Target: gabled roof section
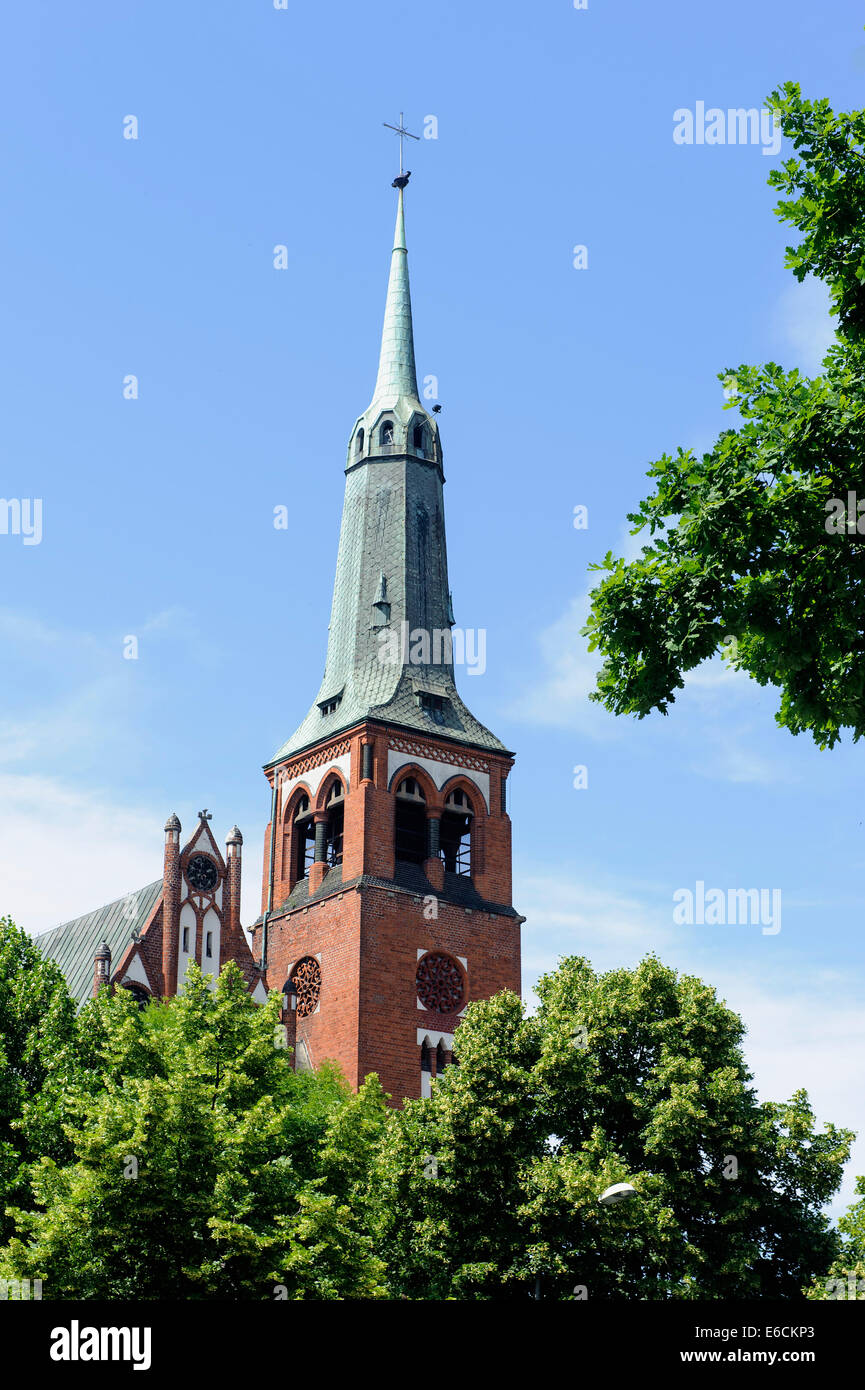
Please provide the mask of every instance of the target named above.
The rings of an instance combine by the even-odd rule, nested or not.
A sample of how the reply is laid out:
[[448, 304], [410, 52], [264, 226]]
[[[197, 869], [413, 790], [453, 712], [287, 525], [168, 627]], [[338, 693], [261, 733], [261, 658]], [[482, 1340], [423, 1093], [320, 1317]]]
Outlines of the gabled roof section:
[[116, 969], [129, 944], [133, 932], [143, 930], [161, 896], [164, 881], [160, 879], [103, 907], [49, 930], [34, 938], [34, 942], [43, 955], [54, 960], [65, 976], [70, 993], [81, 1006], [91, 996], [93, 977], [93, 958], [102, 941], [106, 940], [112, 952], [112, 970]]

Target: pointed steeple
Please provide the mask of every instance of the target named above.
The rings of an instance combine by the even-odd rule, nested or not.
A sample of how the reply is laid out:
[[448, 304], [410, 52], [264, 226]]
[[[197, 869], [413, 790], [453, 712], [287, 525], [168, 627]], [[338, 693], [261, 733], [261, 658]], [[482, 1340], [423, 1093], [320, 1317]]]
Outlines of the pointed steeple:
[[[491, 749], [504, 747], [468, 710], [456, 692], [451, 630], [454, 624], [448, 580], [444, 519], [442, 454], [437, 415], [428, 413], [418, 396], [404, 218], [404, 190], [409, 175], [401, 173], [394, 183], [399, 193], [377, 379], [373, 399], [351, 430], [346, 465], [346, 487], [324, 677], [308, 715], [276, 755], [274, 763], [368, 717], [418, 731], [435, 731], [457, 741]], [[409, 645], [419, 635], [419, 645]]]
[[418, 396], [414, 349], [412, 317], [404, 213], [404, 186], [398, 188], [398, 204], [384, 319], [378, 372], [373, 400], [406, 396], [416, 400]]

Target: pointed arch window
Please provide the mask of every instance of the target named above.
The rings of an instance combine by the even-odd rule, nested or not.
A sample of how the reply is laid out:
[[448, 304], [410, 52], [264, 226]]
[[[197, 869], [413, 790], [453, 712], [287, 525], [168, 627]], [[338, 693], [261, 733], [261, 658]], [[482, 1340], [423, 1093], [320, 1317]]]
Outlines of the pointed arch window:
[[326, 836], [326, 862], [331, 866], [341, 864], [343, 857], [344, 813], [344, 788], [341, 782], [335, 781], [328, 791], [326, 802], [327, 815]]
[[439, 1040], [436, 1050], [436, 1078], [441, 1076], [447, 1064], [447, 1055], [443, 1043]]
[[441, 822], [440, 845], [445, 871], [467, 877], [471, 877], [471, 843], [473, 808], [467, 793], [461, 788], [456, 788], [447, 797]]
[[426, 800], [421, 786], [414, 777], [408, 776], [400, 782], [396, 791], [395, 824], [395, 857], [399, 861], [422, 864], [427, 856]]
[[422, 424], [414, 425], [413, 432], [413, 446], [415, 453], [425, 457], [427, 456], [427, 434], [425, 426]]
[[394, 422], [391, 420], [384, 420], [380, 427], [379, 436], [379, 442], [382, 447], [391, 447], [394, 443]]
[[432, 1086], [432, 1054], [427, 1040], [425, 1038], [421, 1047], [421, 1098], [430, 1098]]
[[309, 798], [304, 794], [299, 800], [294, 818], [295, 838], [295, 879], [299, 880], [306, 877], [314, 858], [315, 836], [313, 815], [310, 810]]
[[365, 434], [364, 430], [361, 426], [357, 433], [355, 443], [355, 454], [358, 456], [363, 455]]

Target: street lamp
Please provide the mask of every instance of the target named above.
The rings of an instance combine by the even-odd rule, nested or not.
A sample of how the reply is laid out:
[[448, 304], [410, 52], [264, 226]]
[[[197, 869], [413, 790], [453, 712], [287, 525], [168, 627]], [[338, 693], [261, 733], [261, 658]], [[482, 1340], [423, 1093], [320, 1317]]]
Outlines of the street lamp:
[[637, 1195], [635, 1187], [629, 1183], [619, 1183], [611, 1186], [604, 1191], [599, 1198], [599, 1203], [606, 1206], [613, 1205]]
[[[598, 1200], [600, 1205], [610, 1206], [626, 1200], [637, 1195], [637, 1190], [632, 1184], [624, 1182], [609, 1186], [600, 1196]], [[541, 1297], [541, 1276], [536, 1274], [534, 1297], [538, 1301]]]

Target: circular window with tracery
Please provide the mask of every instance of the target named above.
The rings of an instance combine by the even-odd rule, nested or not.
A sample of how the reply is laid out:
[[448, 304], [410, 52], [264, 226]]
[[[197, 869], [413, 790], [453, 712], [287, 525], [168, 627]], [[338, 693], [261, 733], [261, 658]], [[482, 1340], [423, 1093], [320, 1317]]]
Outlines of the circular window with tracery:
[[417, 967], [416, 979], [417, 995], [423, 1007], [445, 1013], [454, 1012], [463, 1003], [464, 987], [463, 975], [455, 961], [445, 953], [429, 953], [421, 958]]
[[313, 1014], [320, 1001], [321, 981], [321, 969], [318, 960], [313, 957], [300, 959], [292, 972], [291, 978], [296, 990], [296, 1012], [303, 1017]]

